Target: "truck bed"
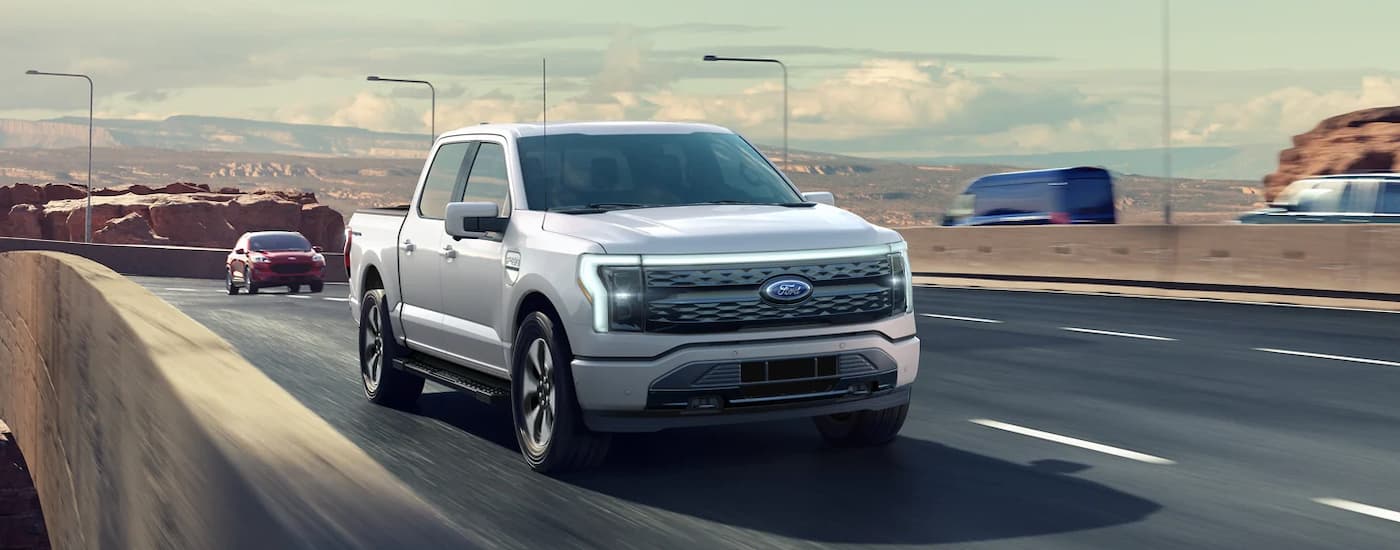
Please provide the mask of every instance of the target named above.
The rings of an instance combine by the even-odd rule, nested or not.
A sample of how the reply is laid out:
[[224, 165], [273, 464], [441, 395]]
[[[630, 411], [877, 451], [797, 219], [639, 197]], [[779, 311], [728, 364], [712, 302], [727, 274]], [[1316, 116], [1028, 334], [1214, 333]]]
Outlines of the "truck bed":
[[387, 216], [406, 217], [410, 209], [410, 205], [404, 204], [384, 207], [368, 208], [359, 209], [354, 212], [357, 214], [385, 215]]

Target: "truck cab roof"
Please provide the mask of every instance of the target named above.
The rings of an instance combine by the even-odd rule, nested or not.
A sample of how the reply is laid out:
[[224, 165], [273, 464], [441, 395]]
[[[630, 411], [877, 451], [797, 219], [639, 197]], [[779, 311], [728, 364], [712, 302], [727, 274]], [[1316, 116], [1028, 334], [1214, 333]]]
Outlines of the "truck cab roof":
[[544, 124], [538, 123], [508, 123], [496, 124], [486, 123], [461, 128], [444, 133], [441, 137], [449, 137], [462, 135], [489, 134], [518, 138], [534, 137], [549, 134], [579, 134], [602, 135], [649, 134], [681, 134], [702, 132], [731, 134], [731, 130], [711, 124], [637, 121], [618, 121], [616, 122], [564, 122]]

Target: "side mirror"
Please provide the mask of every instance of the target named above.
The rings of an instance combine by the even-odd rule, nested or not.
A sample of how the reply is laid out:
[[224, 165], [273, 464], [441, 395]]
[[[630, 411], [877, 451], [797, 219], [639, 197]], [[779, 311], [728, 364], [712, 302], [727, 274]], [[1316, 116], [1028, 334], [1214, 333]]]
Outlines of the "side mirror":
[[242, 255], [246, 254], [247, 250], [240, 248], [233, 250], [234, 255]]
[[323, 251], [322, 247], [318, 246], [313, 246], [312, 249], [315, 252], [319, 253]]
[[504, 231], [508, 218], [500, 218], [498, 205], [492, 202], [457, 202], [447, 204], [445, 216], [444, 227], [447, 234], [455, 238], [479, 238], [490, 232], [500, 232]]
[[829, 192], [806, 192], [801, 195], [804, 201], [817, 203], [831, 206], [835, 206], [835, 199], [833, 193]]

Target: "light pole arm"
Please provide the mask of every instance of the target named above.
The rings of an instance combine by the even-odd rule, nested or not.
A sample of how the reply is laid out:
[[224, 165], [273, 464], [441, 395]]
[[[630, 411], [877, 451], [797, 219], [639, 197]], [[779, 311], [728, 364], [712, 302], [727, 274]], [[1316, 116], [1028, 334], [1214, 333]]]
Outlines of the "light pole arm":
[[89, 111], [88, 124], [89, 128], [88, 145], [86, 199], [84, 234], [84, 243], [91, 243], [92, 205], [92, 170], [94, 127], [95, 88], [92, 80], [88, 75], [75, 73], [64, 73], [37, 71], [33, 69], [26, 71], [26, 75], [54, 76], [58, 77], [81, 78], [85, 80], [89, 87]]
[[435, 122], [436, 100], [436, 93], [435, 88], [432, 83], [425, 80], [389, 78], [375, 76], [369, 76], [366, 80], [374, 82], [388, 82], [405, 83], [422, 84], [428, 86], [430, 90], [431, 111], [430, 114], [430, 142], [435, 142], [436, 138]]
[[725, 57], [710, 55], [703, 56], [703, 61], [712, 62], [720, 61], [769, 63], [776, 64], [782, 69], [783, 77], [783, 170], [789, 169], [788, 130], [789, 107], [788, 102], [788, 71], [786, 65], [778, 59], [767, 58]]

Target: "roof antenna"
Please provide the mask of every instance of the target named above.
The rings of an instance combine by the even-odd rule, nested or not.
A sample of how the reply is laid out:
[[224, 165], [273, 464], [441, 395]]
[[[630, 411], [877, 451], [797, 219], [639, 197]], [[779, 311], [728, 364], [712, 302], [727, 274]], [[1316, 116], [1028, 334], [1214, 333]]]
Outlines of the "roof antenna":
[[547, 58], [542, 58], [542, 118], [543, 122], [542, 127], [542, 134], [544, 139], [544, 143], [547, 148], [547, 138], [548, 132], [547, 128], [548, 120], [547, 111], [548, 107], [547, 98]]

